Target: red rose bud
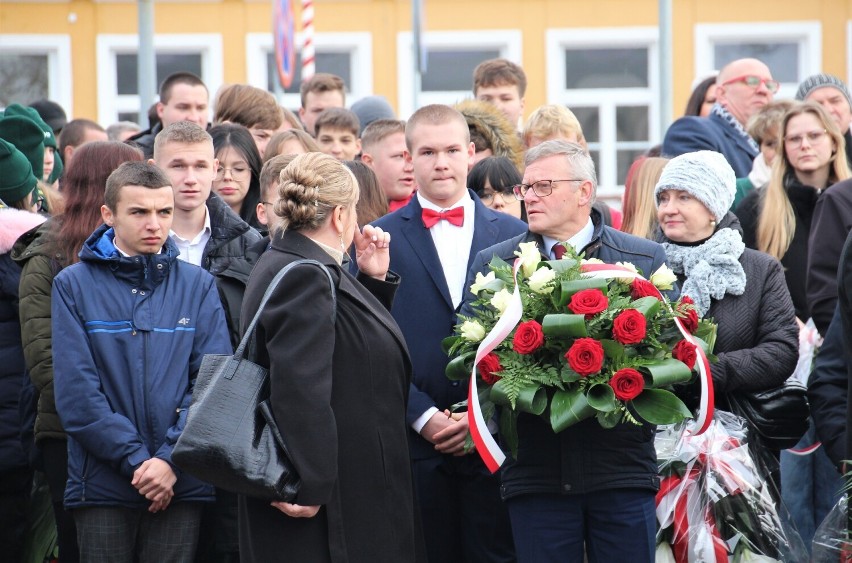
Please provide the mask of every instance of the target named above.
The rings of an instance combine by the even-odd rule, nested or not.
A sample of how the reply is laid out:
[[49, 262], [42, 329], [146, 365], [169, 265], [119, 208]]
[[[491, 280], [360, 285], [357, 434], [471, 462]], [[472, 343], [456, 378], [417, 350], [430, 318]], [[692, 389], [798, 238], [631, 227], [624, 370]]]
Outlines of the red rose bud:
[[640, 342], [645, 338], [647, 322], [645, 317], [642, 313], [635, 309], [627, 309], [616, 316], [613, 322], [613, 338], [620, 343], [625, 345], [636, 344]]
[[694, 305], [694, 301], [689, 297], [684, 295], [681, 300], [681, 302], [677, 307], [677, 312], [681, 315], [680, 320], [686, 330], [693, 334], [694, 334], [697, 329], [699, 321], [698, 313]]
[[651, 282], [639, 279], [634, 279], [631, 285], [631, 297], [635, 300], [645, 297], [654, 297], [660, 300], [660, 292]]
[[693, 369], [697, 360], [697, 353], [695, 345], [684, 339], [678, 342], [673, 348], [672, 352], [672, 356], [685, 364], [691, 369]]
[[576, 314], [584, 314], [588, 319], [608, 308], [608, 298], [600, 289], [588, 289], [579, 291], [572, 296], [568, 306], [571, 311]]
[[519, 324], [515, 333], [513, 340], [513, 347], [516, 352], [520, 354], [531, 354], [540, 347], [544, 342], [544, 334], [541, 326], [536, 320], [531, 320], [526, 322]]
[[584, 377], [601, 371], [604, 359], [604, 351], [600, 342], [592, 338], [577, 338], [565, 355], [565, 357], [571, 369], [580, 375]]
[[616, 397], [622, 401], [628, 401], [634, 399], [643, 391], [645, 383], [644, 378], [637, 370], [630, 368], [624, 368], [615, 372], [609, 383], [613, 390]]
[[496, 374], [503, 371], [503, 367], [500, 363], [499, 358], [496, 354], [492, 352], [483, 357], [478, 366], [479, 375], [486, 384], [492, 385], [502, 378]]

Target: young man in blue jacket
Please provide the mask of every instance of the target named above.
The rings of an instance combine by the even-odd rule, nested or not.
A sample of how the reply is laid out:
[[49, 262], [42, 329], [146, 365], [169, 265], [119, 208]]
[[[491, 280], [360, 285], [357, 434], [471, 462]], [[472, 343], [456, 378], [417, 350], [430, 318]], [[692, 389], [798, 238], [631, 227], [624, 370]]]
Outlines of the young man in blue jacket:
[[54, 373], [57, 410], [68, 435], [69, 461], [65, 506], [74, 512], [82, 561], [132, 561], [191, 560], [196, 546], [202, 503], [213, 500], [213, 488], [174, 467], [170, 453], [183, 428], [195, 377], [204, 354], [232, 353], [224, 316], [213, 278], [200, 267], [177, 260], [178, 250], [168, 236], [174, 209], [174, 194], [168, 178], [155, 166], [140, 162], [124, 163], [107, 180], [102, 216], [105, 222], [83, 245], [80, 262], [63, 270], [54, 280], [52, 299]]

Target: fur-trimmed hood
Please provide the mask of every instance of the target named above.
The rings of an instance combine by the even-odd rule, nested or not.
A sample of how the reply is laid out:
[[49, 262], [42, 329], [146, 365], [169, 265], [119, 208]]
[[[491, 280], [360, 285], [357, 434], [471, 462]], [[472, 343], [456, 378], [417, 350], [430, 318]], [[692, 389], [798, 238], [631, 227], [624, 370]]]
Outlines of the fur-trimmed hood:
[[0, 208], [0, 254], [5, 254], [9, 252], [19, 237], [44, 222], [46, 218], [38, 214], [20, 210], [13, 208]]
[[476, 100], [466, 100], [454, 105], [455, 109], [464, 115], [470, 129], [478, 130], [490, 143], [494, 156], [503, 156], [510, 159], [519, 171], [523, 172], [524, 146], [518, 133], [500, 110], [488, 103]]

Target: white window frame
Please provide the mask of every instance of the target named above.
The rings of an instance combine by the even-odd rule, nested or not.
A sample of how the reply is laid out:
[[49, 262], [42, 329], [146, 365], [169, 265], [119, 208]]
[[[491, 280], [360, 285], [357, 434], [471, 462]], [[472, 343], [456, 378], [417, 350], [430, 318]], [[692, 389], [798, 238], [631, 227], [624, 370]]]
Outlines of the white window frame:
[[[617, 185], [616, 106], [647, 105], [649, 109], [649, 138], [647, 142], [618, 142], [618, 148], [624, 150], [635, 148], [639, 149], [660, 142], [659, 120], [659, 84], [658, 29], [654, 27], [622, 27], [618, 28], [573, 29], [546, 29], [547, 103], [581, 107], [597, 106], [599, 110], [599, 128], [600, 138], [597, 143], [589, 143], [592, 150], [598, 150], [599, 160], [597, 173], [599, 198], [613, 201], [619, 208], [623, 185]], [[628, 47], [646, 48], [648, 52], [648, 88], [611, 88], [567, 89], [565, 82], [565, 50], [583, 49], [630, 48]]]
[[[797, 72], [800, 80], [822, 71], [822, 42], [821, 23], [817, 21], [793, 21], [789, 22], [764, 22], [709, 24], [696, 24], [694, 36], [695, 46], [695, 76], [709, 75], [711, 72], [721, 70], [714, 67], [714, 48], [717, 43], [762, 43], [795, 42], [799, 48], [799, 65]], [[778, 98], [793, 98], [798, 87], [798, 83], [782, 83]]]
[[[350, 59], [350, 68], [351, 84], [347, 84], [348, 90], [346, 98], [347, 106], [364, 97], [372, 95], [373, 89], [373, 70], [372, 35], [368, 32], [342, 32], [338, 33], [315, 33], [314, 38], [315, 52], [348, 52]], [[267, 55], [274, 52], [273, 37], [271, 33], [247, 33], [246, 38], [246, 62], [247, 84], [266, 90], [268, 82]], [[295, 109], [301, 107], [300, 92], [285, 92], [278, 95], [279, 103], [288, 108]], [[297, 45], [303, 45], [303, 33], [297, 32], [295, 40]]]
[[[485, 30], [434, 31], [423, 33], [421, 42], [426, 51], [455, 51], [497, 49], [498, 57], [507, 59], [518, 64], [522, 64], [522, 31], [515, 29], [493, 29]], [[397, 51], [398, 101], [399, 115], [403, 118], [408, 118], [417, 108], [430, 104], [445, 104], [452, 105], [460, 101], [473, 98], [473, 76], [470, 77], [470, 88], [465, 90], [438, 92], [415, 92], [415, 80], [416, 74], [413, 62], [413, 34], [409, 32], [400, 32], [397, 36]]]
[[[99, 34], [97, 38], [96, 46], [98, 75], [98, 121], [105, 126], [117, 121], [119, 112], [127, 112], [140, 111], [139, 95], [117, 95], [117, 70], [116, 55], [138, 53], [139, 43], [137, 34]], [[154, 49], [156, 53], [184, 52], [198, 52], [201, 56], [202, 79], [210, 92], [210, 109], [216, 93], [223, 83], [223, 55], [222, 38], [220, 34], [157, 34], [154, 38]]]
[[0, 52], [22, 55], [46, 55], [48, 63], [48, 98], [62, 106], [69, 118], [73, 120], [73, 72], [70, 36], [61, 34], [0, 34]]

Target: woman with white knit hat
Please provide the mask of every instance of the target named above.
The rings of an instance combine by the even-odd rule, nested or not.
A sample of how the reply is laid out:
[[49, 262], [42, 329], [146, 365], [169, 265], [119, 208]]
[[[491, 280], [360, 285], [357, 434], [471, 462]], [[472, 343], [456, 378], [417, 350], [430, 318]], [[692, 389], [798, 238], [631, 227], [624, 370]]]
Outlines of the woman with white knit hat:
[[669, 265], [679, 277], [681, 292], [694, 300], [700, 316], [713, 319], [719, 327], [714, 351], [719, 361], [711, 365], [717, 407], [729, 411], [728, 396], [741, 391], [757, 391], [780, 386], [792, 373], [798, 360], [798, 329], [793, 306], [780, 263], [769, 255], [744, 247], [738, 219], [728, 210], [734, 198], [736, 178], [733, 170], [721, 154], [711, 151], [699, 151], [678, 156], [667, 164], [655, 189], [659, 225], [658, 240], [665, 248]]

